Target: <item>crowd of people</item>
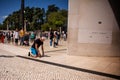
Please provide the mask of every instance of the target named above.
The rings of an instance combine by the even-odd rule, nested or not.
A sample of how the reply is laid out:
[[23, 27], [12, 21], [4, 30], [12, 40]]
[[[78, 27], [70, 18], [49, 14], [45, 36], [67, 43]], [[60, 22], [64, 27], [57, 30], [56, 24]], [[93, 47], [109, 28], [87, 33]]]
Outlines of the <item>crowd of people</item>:
[[[36, 34], [32, 32], [25, 32], [22, 28], [19, 30], [17, 29], [13, 31], [14, 30], [10, 31], [1, 31], [0, 34], [0, 42], [3, 43], [11, 43], [17, 45], [22, 45], [29, 46], [29, 41], [32, 41], [30, 42], [34, 41], [35, 37]], [[31, 36], [32, 36], [32, 37], [31, 38]]]
[[[21, 28], [20, 30], [17, 29], [13, 31], [14, 30], [10, 31], [0, 31], [0, 42], [3, 43], [12, 43], [16, 45], [22, 45], [29, 46], [29, 43], [34, 41], [36, 39], [37, 33], [38, 32], [32, 32], [34, 31], [28, 32], [23, 32], [25, 31]], [[54, 31], [50, 30], [49, 32], [44, 32], [40, 33], [39, 37], [40, 36], [45, 36], [47, 40], [48, 38], [50, 41], [50, 47], [55, 47], [60, 44], [59, 43], [60, 38], [63, 38], [64, 41], [66, 41], [67, 37], [66, 33], [62, 32], [61, 35], [59, 31]]]
[[[44, 32], [40, 33], [42, 32], [39, 33], [39, 37], [37, 37], [38, 35], [38, 33], [36, 32], [31, 31], [33, 32], [25, 32], [22, 27], [20, 30], [17, 29], [13, 31], [9, 31], [5, 32], [6, 31], [0, 31], [0, 42], [3, 43], [9, 43], [7, 44], [11, 43], [17, 46], [19, 45], [21, 46], [25, 45], [23, 46], [29, 46], [31, 42], [32, 44], [30, 49], [30, 53], [29, 51], [28, 56], [37, 57], [44, 56], [43, 41], [44, 43], [45, 39], [49, 39], [50, 43], [49, 44], [50, 48], [57, 48], [55, 47], [59, 45], [59, 42], [60, 38], [63, 38], [64, 41], [66, 41], [67, 37], [66, 33], [62, 32], [61, 34], [59, 31], [55, 31], [51, 30], [48, 32]], [[41, 45], [42, 53], [42, 54], [40, 53], [39, 48]]]

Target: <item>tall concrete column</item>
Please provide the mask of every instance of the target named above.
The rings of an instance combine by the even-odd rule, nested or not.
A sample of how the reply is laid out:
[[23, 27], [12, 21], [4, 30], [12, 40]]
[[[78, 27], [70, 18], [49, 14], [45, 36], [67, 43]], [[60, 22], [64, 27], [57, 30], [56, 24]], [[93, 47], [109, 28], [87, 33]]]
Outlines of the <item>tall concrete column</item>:
[[113, 12], [108, 0], [69, 0], [68, 18], [68, 45], [67, 43], [68, 50], [68, 54], [71, 55], [91, 56], [120, 56], [120, 30], [117, 23]]

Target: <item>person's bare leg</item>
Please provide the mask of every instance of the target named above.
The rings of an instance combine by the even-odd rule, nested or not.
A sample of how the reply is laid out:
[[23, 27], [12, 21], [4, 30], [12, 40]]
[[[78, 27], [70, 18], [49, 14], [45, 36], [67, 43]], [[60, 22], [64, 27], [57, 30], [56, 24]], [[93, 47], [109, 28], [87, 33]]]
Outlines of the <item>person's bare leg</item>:
[[41, 57], [41, 54], [39, 52], [37, 56], [40, 57]]
[[37, 58], [37, 55], [32, 55], [30, 52], [30, 57]]

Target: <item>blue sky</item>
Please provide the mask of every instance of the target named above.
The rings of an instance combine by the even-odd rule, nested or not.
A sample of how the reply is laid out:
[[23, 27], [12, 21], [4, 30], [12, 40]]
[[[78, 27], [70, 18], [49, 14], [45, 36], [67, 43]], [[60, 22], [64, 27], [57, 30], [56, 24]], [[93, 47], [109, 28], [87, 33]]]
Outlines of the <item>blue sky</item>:
[[[0, 23], [2, 23], [5, 18], [10, 14], [12, 14], [12, 12], [19, 10], [21, 7], [21, 0], [0, 0]], [[25, 8], [26, 6], [33, 7], [38, 7], [47, 9], [48, 5], [54, 4], [61, 9], [68, 9], [68, 0], [24, 0], [25, 2]]]

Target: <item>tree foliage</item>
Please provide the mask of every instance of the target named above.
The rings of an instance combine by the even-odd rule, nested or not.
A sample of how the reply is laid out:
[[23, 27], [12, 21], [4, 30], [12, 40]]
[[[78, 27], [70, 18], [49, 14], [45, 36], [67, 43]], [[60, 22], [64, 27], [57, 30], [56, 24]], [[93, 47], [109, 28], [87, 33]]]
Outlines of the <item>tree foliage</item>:
[[[55, 30], [56, 29], [60, 27], [64, 26], [65, 22], [66, 24], [67, 18], [67, 10], [60, 10], [59, 7], [58, 7], [53, 4], [54, 5], [49, 5], [47, 11], [46, 9], [46, 13], [44, 8], [33, 7], [31, 9], [30, 7], [26, 7], [24, 10], [24, 21], [26, 25], [28, 31], [29, 30], [45, 30], [43, 31], [47, 30], [47, 31], [51, 28]], [[20, 20], [21, 14], [20, 12], [22, 11], [20, 10], [16, 11], [15, 10], [12, 14], [8, 15], [8, 16], [3, 22], [3, 24], [0, 24], [0, 29], [6, 29], [7, 25], [9, 26], [9, 29], [21, 28], [22, 27], [21, 24]]]

